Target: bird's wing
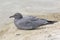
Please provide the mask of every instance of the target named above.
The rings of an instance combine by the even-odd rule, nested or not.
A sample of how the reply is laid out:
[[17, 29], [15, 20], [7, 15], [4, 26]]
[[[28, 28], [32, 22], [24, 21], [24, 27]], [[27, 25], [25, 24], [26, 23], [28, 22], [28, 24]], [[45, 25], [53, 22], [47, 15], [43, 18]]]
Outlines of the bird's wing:
[[36, 18], [35, 16], [28, 16], [27, 18], [26, 16], [27, 20], [34, 21], [38, 20], [40, 18]]
[[29, 26], [27, 27], [32, 26], [33, 26], [37, 23], [33, 22], [37, 20], [36, 19], [35, 17], [29, 17], [31, 16], [24, 18], [19, 20], [18, 23], [20, 26]]
[[44, 24], [48, 23], [47, 22], [47, 20], [41, 19], [34, 17], [31, 16], [24, 18], [19, 21], [19, 25], [26, 26], [38, 26]]

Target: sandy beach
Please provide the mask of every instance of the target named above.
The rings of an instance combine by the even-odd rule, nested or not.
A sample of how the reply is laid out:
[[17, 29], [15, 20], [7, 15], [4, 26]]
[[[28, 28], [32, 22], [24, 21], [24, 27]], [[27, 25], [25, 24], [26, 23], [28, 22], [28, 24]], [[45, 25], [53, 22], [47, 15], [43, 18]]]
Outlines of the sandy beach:
[[[0, 40], [60, 40], [60, 5], [59, 7], [60, 3], [60, 0], [0, 0]], [[14, 14], [18, 12], [19, 12], [26, 16], [27, 15], [37, 16], [35, 17], [46, 19], [54, 21], [59, 21], [53, 24], [41, 26], [37, 29], [35, 30], [20, 30], [16, 28], [13, 22], [14, 20], [9, 18], [9, 16], [13, 15]]]

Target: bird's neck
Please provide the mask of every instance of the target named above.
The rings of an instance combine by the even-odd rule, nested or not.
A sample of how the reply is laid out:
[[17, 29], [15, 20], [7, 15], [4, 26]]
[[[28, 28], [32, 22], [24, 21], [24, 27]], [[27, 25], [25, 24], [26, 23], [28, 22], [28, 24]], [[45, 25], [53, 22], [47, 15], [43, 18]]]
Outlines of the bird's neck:
[[21, 20], [23, 17], [17, 17], [13, 20], [16, 21]]

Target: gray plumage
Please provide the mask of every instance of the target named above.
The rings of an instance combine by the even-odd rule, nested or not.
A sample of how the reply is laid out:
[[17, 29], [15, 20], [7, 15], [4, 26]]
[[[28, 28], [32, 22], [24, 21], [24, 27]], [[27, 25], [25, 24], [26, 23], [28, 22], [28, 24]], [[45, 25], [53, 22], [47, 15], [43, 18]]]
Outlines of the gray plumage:
[[16, 18], [14, 19], [14, 23], [18, 29], [26, 29], [24, 30], [30, 29], [34, 29], [40, 26], [41, 25], [47, 24], [51, 22], [52, 21], [49, 21], [45, 19], [43, 19], [37, 18], [33, 16], [29, 16], [23, 17], [21, 13], [17, 13], [12, 16], [9, 17], [11, 18], [12, 17]]

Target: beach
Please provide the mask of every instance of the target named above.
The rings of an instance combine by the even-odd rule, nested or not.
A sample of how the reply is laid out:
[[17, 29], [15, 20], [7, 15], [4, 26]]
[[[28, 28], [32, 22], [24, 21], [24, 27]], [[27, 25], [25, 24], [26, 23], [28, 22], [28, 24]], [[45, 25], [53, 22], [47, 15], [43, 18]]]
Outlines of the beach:
[[[60, 5], [59, 7], [60, 3], [60, 0], [0, 0], [0, 40], [60, 40]], [[18, 13], [18, 12], [23, 14], [21, 15], [27, 16], [25, 15], [30, 15], [35, 16], [39, 18], [41, 18], [54, 21], [59, 21], [53, 24], [41, 26], [37, 29], [35, 30], [21, 30], [17, 29], [15, 25], [14, 24], [14, 19], [10, 18], [9, 17], [14, 14], [17, 13]]]

